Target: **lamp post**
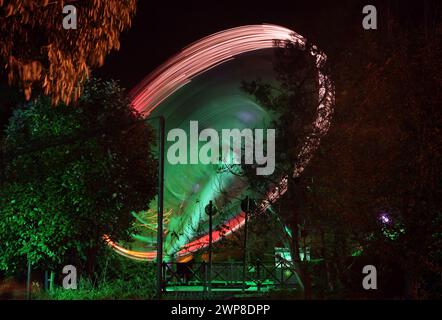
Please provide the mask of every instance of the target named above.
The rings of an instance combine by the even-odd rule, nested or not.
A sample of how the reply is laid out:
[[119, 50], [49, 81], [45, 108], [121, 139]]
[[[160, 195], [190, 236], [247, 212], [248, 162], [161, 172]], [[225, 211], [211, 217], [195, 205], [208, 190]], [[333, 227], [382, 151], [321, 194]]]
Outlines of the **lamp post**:
[[164, 184], [164, 150], [165, 128], [165, 119], [163, 116], [159, 116], [159, 164], [158, 187], [158, 199], [157, 234], [157, 298], [161, 299], [162, 294], [163, 280], [163, 224]]
[[213, 204], [211, 200], [207, 206], [206, 205], [205, 211], [208, 216], [209, 214], [209, 243], [208, 272], [208, 292], [210, 296], [211, 291], [212, 271], [212, 236], [213, 222], [212, 218], [213, 214]]
[[248, 216], [250, 208], [250, 200], [248, 196], [242, 201], [241, 202], [241, 208], [243, 211], [245, 215], [244, 230], [244, 234], [243, 255], [243, 283], [242, 290], [244, 294], [246, 287], [247, 260], [247, 242], [248, 222]]
[[28, 257], [27, 270], [27, 275], [26, 288], [26, 292], [27, 300], [30, 300], [31, 298], [31, 289], [32, 291], [31, 282], [31, 272], [32, 268], [31, 263]]

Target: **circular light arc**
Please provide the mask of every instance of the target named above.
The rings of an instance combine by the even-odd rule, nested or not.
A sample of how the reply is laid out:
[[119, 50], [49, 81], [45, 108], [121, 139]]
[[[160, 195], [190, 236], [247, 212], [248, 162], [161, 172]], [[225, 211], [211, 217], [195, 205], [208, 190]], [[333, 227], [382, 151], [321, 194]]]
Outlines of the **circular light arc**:
[[[275, 41], [285, 42], [289, 41], [298, 44], [300, 48], [305, 48], [306, 39], [294, 31], [281, 26], [269, 24], [242, 26], [222, 31], [208, 36], [190, 45], [169, 59], [145, 78], [130, 93], [133, 107], [139, 112], [146, 117], [166, 99], [181, 88], [191, 82], [193, 78], [244, 53], [275, 47]], [[294, 164], [293, 176], [299, 176], [312, 157], [313, 153], [319, 145], [320, 139], [328, 130], [333, 109], [334, 95], [331, 82], [327, 75], [322, 73], [320, 67], [326, 60], [326, 55], [313, 46], [309, 53], [315, 58], [318, 69], [318, 94], [319, 100], [316, 119], [313, 128], [313, 133], [307, 138], [299, 158], [304, 160]], [[104, 240], [117, 252], [127, 257], [140, 260], [153, 260], [157, 257], [155, 251], [146, 252], [134, 251], [123, 248], [105, 235]], [[225, 223], [225, 228], [212, 232], [214, 242], [242, 227], [244, 223], [244, 212], [240, 213]], [[176, 254], [178, 258], [183, 258], [208, 246], [208, 235], [204, 235], [182, 247]], [[287, 177], [284, 177], [276, 188], [270, 191], [266, 199], [260, 204], [263, 211], [280, 197], [287, 190]]]

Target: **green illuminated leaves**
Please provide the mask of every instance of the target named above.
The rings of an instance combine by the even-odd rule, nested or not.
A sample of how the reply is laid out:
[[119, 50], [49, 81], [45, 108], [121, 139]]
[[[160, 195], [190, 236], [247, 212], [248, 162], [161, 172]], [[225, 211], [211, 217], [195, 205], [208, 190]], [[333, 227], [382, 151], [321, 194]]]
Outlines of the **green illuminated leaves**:
[[[133, 136], [120, 134], [115, 128], [122, 124], [138, 120], [138, 116], [132, 109], [122, 90], [113, 82], [94, 81], [89, 83], [76, 108], [52, 108], [49, 99], [41, 98], [16, 111], [6, 131], [6, 147], [12, 154], [19, 148], [26, 148], [31, 141], [43, 146], [49, 142], [60, 141], [80, 135], [81, 139], [68, 143], [61, 143], [19, 156], [8, 162], [6, 168], [6, 181], [0, 188], [0, 244], [9, 243], [8, 247], [1, 251], [0, 268], [12, 272], [26, 263], [26, 259], [42, 267], [52, 267], [71, 256], [82, 261], [96, 258], [103, 246], [102, 235], [108, 234], [116, 239], [128, 239], [133, 218], [129, 212], [142, 210], [155, 194], [156, 168], [155, 161], [150, 149], [152, 131], [142, 123], [133, 129]], [[104, 127], [106, 135], [87, 135], [98, 127]]]

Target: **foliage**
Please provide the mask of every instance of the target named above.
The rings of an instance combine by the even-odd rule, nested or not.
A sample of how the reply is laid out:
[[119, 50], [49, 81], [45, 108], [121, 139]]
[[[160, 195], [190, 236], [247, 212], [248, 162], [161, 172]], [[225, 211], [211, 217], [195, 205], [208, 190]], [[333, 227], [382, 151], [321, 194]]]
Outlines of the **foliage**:
[[[313, 49], [309, 42], [304, 46], [287, 41], [275, 43], [275, 62], [274, 67], [277, 83], [273, 84], [258, 80], [242, 83], [242, 90], [254, 97], [257, 102], [274, 115], [273, 120], [270, 125], [271, 128], [277, 128], [275, 145], [276, 149], [276, 168], [271, 177], [265, 177], [250, 179], [255, 188], [268, 190], [269, 182], [276, 183], [283, 177], [288, 176], [292, 178], [296, 163], [304, 163], [303, 152], [305, 144], [311, 141], [306, 138], [315, 132], [314, 121], [318, 115], [318, 105], [323, 101], [318, 101], [317, 90], [318, 86], [316, 82], [318, 69], [324, 74], [328, 74], [328, 66], [325, 62], [317, 66], [315, 58], [309, 54]], [[251, 177], [249, 170], [254, 169], [244, 165], [246, 176]]]
[[[51, 95], [53, 104], [57, 105], [59, 100], [68, 105], [72, 100], [76, 101], [80, 96], [82, 85], [89, 75], [89, 68], [103, 65], [105, 56], [112, 50], [119, 49], [120, 44], [118, 40], [121, 32], [129, 27], [136, 8], [136, 0], [104, 0], [80, 1], [58, 0], [54, 1], [42, 0], [0, 0], [0, 59], [6, 67], [10, 84], [17, 83], [23, 88], [26, 98], [30, 98], [32, 87], [36, 86], [42, 89], [46, 95]], [[72, 4], [76, 7], [78, 20], [76, 30], [63, 30], [63, 7], [68, 4]]]
[[[429, 278], [440, 277], [441, 269], [441, 212], [440, 167], [442, 146], [438, 137], [442, 114], [440, 110], [440, 89], [441, 49], [440, 24], [431, 31], [420, 28], [410, 31], [391, 19], [388, 31], [370, 34], [359, 32], [348, 50], [341, 53], [334, 70], [336, 85], [336, 108], [333, 125], [320, 150], [303, 178], [307, 186], [301, 199], [309, 215], [334, 228], [336, 237], [326, 234], [327, 261], [336, 265], [337, 282], [346, 282], [348, 266], [343, 255], [351, 244], [359, 244], [365, 259], [377, 262], [379, 277], [388, 274], [404, 274], [405, 291], [394, 293], [405, 295], [410, 298], [426, 298]], [[388, 214], [389, 223], [381, 223], [380, 214]]]
[[280, 198], [273, 209], [277, 212], [285, 226], [289, 228], [293, 236], [288, 241], [294, 261], [298, 268], [301, 268], [301, 242], [299, 238], [300, 228], [305, 224], [306, 214], [299, 206], [299, 194], [303, 188], [298, 175], [294, 175], [294, 171], [299, 173], [304, 169], [302, 165], [310, 155], [311, 151], [315, 149], [317, 138], [311, 139], [318, 133], [315, 124], [315, 119], [321, 115], [325, 119], [328, 114], [318, 114], [319, 105], [323, 103], [317, 95], [318, 89], [317, 79], [318, 70], [325, 75], [329, 76], [329, 66], [325, 61], [317, 64], [315, 58], [309, 53], [316, 50], [307, 42], [304, 47], [292, 42], [275, 43], [275, 63], [274, 67], [277, 84], [266, 83], [259, 80], [243, 83], [242, 89], [254, 97], [260, 105], [273, 113], [274, 117], [270, 127], [276, 128], [275, 149], [275, 172], [269, 176], [255, 176], [253, 166], [246, 165], [242, 166], [243, 171], [249, 182], [252, 190], [258, 198], [267, 200], [268, 191], [277, 186], [283, 178], [287, 176], [287, 190], [284, 196]]
[[[332, 74], [336, 89], [336, 104], [331, 128], [309, 165], [298, 180], [289, 180], [288, 191], [274, 206], [294, 234], [293, 247], [301, 245], [305, 240], [314, 250], [313, 254], [324, 259], [320, 272], [325, 275], [326, 290], [334, 291], [342, 289], [350, 275], [350, 268], [358, 258], [350, 258], [351, 253], [359, 251], [363, 259], [376, 265], [380, 277], [396, 273], [404, 274], [405, 291], [393, 293], [413, 298], [440, 297], [434, 288], [440, 288], [442, 223], [440, 177], [442, 146], [440, 138], [442, 115], [440, 106], [441, 96], [441, 27], [440, 22], [428, 28], [405, 29], [393, 19], [388, 22], [386, 30], [374, 33], [368, 33], [358, 29], [353, 40], [335, 58]], [[294, 105], [281, 98], [293, 91], [282, 85], [283, 95], [264, 83], [257, 86], [252, 83], [244, 88], [257, 99], [271, 108], [273, 101], [280, 106], [279, 114], [286, 114], [285, 120], [276, 123], [282, 134], [277, 137], [277, 167], [284, 168], [281, 164], [293, 162], [298, 139], [293, 139], [297, 134], [292, 123], [298, 123], [290, 114]], [[254, 189], [261, 190], [269, 181], [255, 180]], [[389, 223], [383, 223], [379, 218], [383, 212], [389, 216]], [[279, 63], [290, 65], [282, 59], [278, 59]], [[310, 276], [304, 273], [303, 281]], [[304, 136], [301, 129], [297, 136]]]
[[[442, 113], [440, 108], [442, 80], [440, 76], [442, 47], [440, 21], [430, 28], [405, 29], [392, 19], [386, 32], [374, 35], [361, 35], [356, 39], [352, 50], [342, 55], [341, 76], [337, 79], [345, 90], [338, 92], [341, 108], [337, 138], [341, 143], [339, 160], [345, 161], [347, 168], [336, 172], [342, 174], [341, 193], [336, 199], [341, 203], [359, 205], [360, 215], [346, 211], [347, 221], [352, 225], [366, 227], [365, 231], [369, 236], [362, 242], [367, 253], [379, 258], [386, 270], [394, 265], [399, 265], [402, 272], [406, 273], [406, 295], [411, 298], [426, 298], [427, 276], [439, 278], [442, 271], [441, 258], [441, 223], [442, 219], [440, 186], [442, 146], [440, 138], [440, 128], [442, 121]], [[379, 215], [384, 212], [388, 214], [391, 221], [381, 227], [379, 222]], [[367, 218], [372, 220], [371, 224], [363, 223]], [[359, 72], [355, 73], [355, 65], [359, 65]], [[357, 199], [359, 203], [349, 199]]]
[[6, 130], [5, 147], [8, 155], [17, 154], [6, 163], [5, 177], [0, 189], [0, 244], [0, 268], [12, 272], [23, 265], [25, 259], [42, 267], [53, 268], [64, 261], [74, 264], [80, 269], [86, 267], [89, 273], [93, 272], [94, 262], [104, 245], [102, 237], [105, 233], [115, 240], [128, 238], [132, 221], [131, 211], [143, 210], [156, 193], [156, 162], [151, 148], [154, 141], [152, 131], [132, 108], [124, 92], [117, 83], [95, 80], [88, 82], [76, 108], [61, 106], [53, 109], [48, 98], [43, 96], [16, 110]]
[[41, 294], [36, 299], [73, 300], [97, 300], [120, 299], [152, 299], [155, 294], [155, 264], [146, 262], [134, 261], [117, 255], [109, 249], [100, 263], [99, 269], [95, 277], [81, 276], [76, 290], [67, 290], [57, 286], [53, 291], [46, 294]]

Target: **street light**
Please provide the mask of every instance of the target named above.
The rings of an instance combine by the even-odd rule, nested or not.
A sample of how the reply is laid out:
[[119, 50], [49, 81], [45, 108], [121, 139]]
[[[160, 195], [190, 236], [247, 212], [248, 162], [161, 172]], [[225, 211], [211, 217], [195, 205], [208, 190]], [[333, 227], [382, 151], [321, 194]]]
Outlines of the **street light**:
[[211, 291], [212, 271], [212, 239], [213, 219], [213, 215], [216, 214], [216, 208], [214, 211], [212, 199], [207, 206], [205, 208], [205, 212], [209, 217], [209, 243], [208, 272], [208, 289], [209, 295]]
[[247, 246], [248, 224], [248, 218], [250, 213], [256, 209], [255, 202], [249, 198], [249, 196], [246, 197], [246, 198], [241, 201], [241, 209], [244, 213], [245, 215], [244, 228], [244, 234], [243, 255], [243, 292], [245, 292], [246, 286], [247, 263]]
[[245, 291], [246, 283], [247, 263], [247, 241], [248, 221], [248, 215], [250, 207], [250, 201], [248, 196], [243, 200], [241, 202], [241, 208], [245, 215], [244, 230], [244, 235], [243, 256], [243, 284], [242, 288], [244, 294]]
[[[163, 213], [164, 205], [164, 150], [165, 128], [165, 119], [162, 115], [158, 117], [159, 121], [159, 163], [158, 186], [158, 200], [157, 207], [158, 205], [157, 226], [157, 298], [161, 299], [162, 292], [163, 274], [162, 275], [163, 269], [163, 219], [164, 211]], [[147, 120], [153, 119], [152, 117]]]

